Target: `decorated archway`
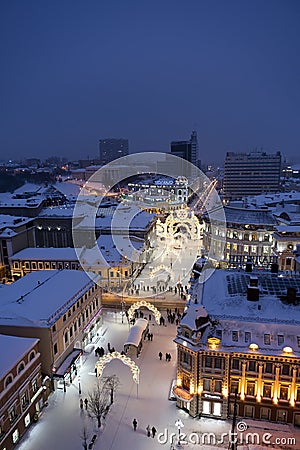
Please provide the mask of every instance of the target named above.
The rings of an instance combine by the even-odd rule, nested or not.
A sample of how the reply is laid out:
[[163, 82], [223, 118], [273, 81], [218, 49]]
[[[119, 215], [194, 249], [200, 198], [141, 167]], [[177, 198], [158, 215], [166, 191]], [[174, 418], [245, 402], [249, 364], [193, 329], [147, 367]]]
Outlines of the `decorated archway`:
[[147, 308], [148, 309], [153, 312], [156, 321], [159, 325], [161, 314], [155, 306], [147, 301], [142, 300], [138, 302], [137, 302], [132, 305], [128, 311], [128, 316], [129, 320], [132, 320], [133, 319], [135, 310], [140, 308], [143, 307]]
[[139, 374], [140, 370], [139, 368], [133, 360], [127, 356], [115, 351], [116, 352], [109, 353], [100, 358], [96, 363], [97, 377], [101, 377], [103, 371], [106, 365], [107, 364], [111, 362], [112, 360], [117, 359], [119, 360], [130, 367], [132, 374], [133, 381], [138, 384], [139, 384]]
[[185, 231], [190, 239], [196, 240], [200, 238], [201, 227], [199, 222], [193, 211], [192, 211], [187, 208], [185, 209], [181, 209], [170, 213], [163, 224], [158, 218], [156, 225], [157, 234], [159, 237], [170, 238], [176, 238], [176, 235]]

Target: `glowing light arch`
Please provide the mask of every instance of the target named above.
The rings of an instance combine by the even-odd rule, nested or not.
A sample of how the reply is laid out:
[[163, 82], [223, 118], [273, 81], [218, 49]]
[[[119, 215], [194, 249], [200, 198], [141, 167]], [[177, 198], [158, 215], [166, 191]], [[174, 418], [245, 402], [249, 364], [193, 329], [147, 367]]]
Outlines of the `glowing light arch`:
[[140, 308], [141, 307], [145, 307], [151, 311], [153, 312], [156, 321], [159, 325], [160, 317], [161, 319], [161, 314], [155, 306], [147, 301], [142, 300], [138, 302], [137, 302], [132, 305], [128, 311], [128, 316], [129, 320], [132, 320], [133, 319], [135, 310]]
[[109, 353], [100, 358], [96, 363], [97, 377], [101, 377], [101, 376], [106, 365], [106, 364], [110, 363], [113, 359], [117, 359], [124, 363], [126, 365], [130, 367], [132, 374], [133, 381], [138, 384], [139, 384], [139, 376], [140, 370], [139, 368], [133, 360], [127, 356], [115, 351], [116, 352]]

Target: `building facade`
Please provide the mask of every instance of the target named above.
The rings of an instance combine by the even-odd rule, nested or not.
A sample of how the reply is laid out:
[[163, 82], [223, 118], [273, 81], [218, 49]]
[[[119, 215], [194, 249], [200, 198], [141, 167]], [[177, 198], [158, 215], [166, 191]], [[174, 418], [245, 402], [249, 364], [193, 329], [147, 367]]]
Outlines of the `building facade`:
[[[214, 273], [204, 286], [194, 282], [192, 298], [188, 301], [186, 310], [181, 320], [175, 341], [178, 349], [178, 365], [176, 385], [173, 390], [178, 406], [194, 417], [210, 417], [224, 419], [234, 416], [234, 408], [238, 417], [257, 419], [294, 424], [300, 427], [300, 340], [299, 323], [293, 319], [299, 310], [299, 300], [287, 293], [290, 279], [285, 279], [269, 274], [264, 278], [261, 274], [257, 278], [245, 273], [237, 273], [219, 270]], [[295, 278], [294, 285], [299, 288], [300, 280]], [[285, 290], [285, 295], [279, 294]], [[246, 287], [246, 296], [243, 282]]]
[[279, 191], [280, 187], [281, 161], [281, 153], [271, 154], [259, 151], [250, 153], [238, 153], [228, 152], [225, 159], [223, 184], [224, 198], [228, 200], [240, 199], [246, 196], [257, 195], [263, 193], [273, 193]]
[[37, 421], [49, 393], [47, 380], [42, 378], [39, 348], [39, 339], [21, 338], [13, 336], [0, 335], [1, 358], [0, 367], [0, 445], [1, 449], [12, 450], [20, 439], [26, 432], [32, 423]]
[[9, 335], [36, 338], [40, 339], [40, 346], [42, 373], [53, 379], [53, 387], [66, 387], [77, 373], [77, 368], [81, 363], [81, 355], [86, 346], [91, 343], [102, 323], [101, 294], [101, 289], [98, 285], [99, 277], [94, 274], [87, 275], [84, 271], [62, 270], [46, 270], [32, 273], [10, 285], [2, 286], [0, 290], [0, 332]]

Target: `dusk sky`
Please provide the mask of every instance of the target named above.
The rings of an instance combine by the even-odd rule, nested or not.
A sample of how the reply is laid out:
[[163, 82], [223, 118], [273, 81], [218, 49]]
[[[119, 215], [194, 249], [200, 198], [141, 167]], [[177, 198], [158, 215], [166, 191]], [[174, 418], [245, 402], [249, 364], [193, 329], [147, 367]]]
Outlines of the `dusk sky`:
[[291, 162], [299, 162], [300, 137], [300, 2], [296, 0], [218, 0], [167, 0], [137, 1], [129, 0], [65, 1], [2, 0], [0, 4], [0, 49], [1, 59], [0, 82], [1, 89], [0, 106], [0, 158], [21, 158], [59, 155], [74, 159], [98, 156], [98, 139], [109, 137], [129, 138], [130, 152], [147, 151], [169, 151], [171, 140], [189, 139], [192, 129], [197, 129], [201, 161], [222, 164], [226, 151], [248, 151], [261, 147], [268, 152], [281, 151]]

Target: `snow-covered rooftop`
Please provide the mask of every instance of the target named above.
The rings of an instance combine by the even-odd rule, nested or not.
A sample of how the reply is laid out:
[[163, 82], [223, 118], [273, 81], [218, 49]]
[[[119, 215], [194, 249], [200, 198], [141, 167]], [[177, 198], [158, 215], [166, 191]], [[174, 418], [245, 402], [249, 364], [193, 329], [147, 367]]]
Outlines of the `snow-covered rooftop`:
[[278, 224], [276, 220], [269, 211], [265, 210], [254, 209], [244, 208], [236, 208], [225, 206], [224, 209], [227, 223], [228, 222], [240, 224], [259, 225], [268, 225], [274, 226]]
[[[84, 271], [62, 270], [48, 270], [30, 273], [12, 284], [0, 286], [0, 325], [24, 326], [39, 327], [47, 327], [56, 321], [58, 317], [65, 313], [68, 308], [94, 284], [89, 277]], [[99, 278], [94, 274], [89, 274], [95, 280]]]
[[17, 337], [13, 336], [5, 335], [0, 334], [0, 346], [1, 350], [0, 367], [0, 380], [20, 361], [21, 361], [24, 356], [38, 341], [38, 339], [34, 338]]
[[30, 260], [39, 261], [37, 260], [44, 261], [77, 261], [77, 255], [75, 249], [70, 247], [62, 248], [52, 248], [54, 247], [46, 248], [34, 247], [32, 248], [26, 248], [14, 254], [11, 258], [13, 260]]

